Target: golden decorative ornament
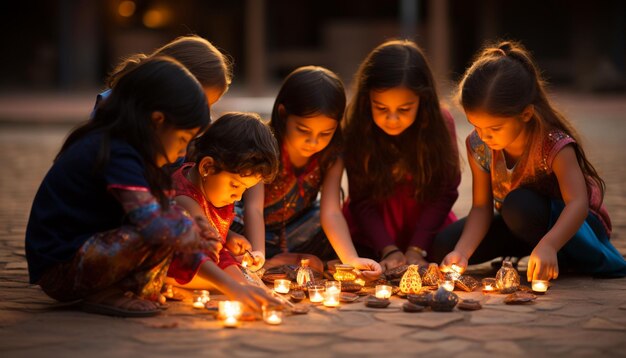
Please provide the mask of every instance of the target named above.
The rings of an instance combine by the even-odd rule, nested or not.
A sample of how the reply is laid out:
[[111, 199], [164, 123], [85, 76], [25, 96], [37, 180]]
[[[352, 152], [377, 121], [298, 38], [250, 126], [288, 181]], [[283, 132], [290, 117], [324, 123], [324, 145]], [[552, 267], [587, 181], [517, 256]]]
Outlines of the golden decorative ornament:
[[335, 267], [335, 273], [333, 274], [333, 278], [338, 281], [345, 282], [351, 282], [355, 280], [357, 276], [355, 272], [354, 271], [354, 266], [347, 264], [336, 264]]
[[434, 263], [430, 263], [427, 270], [424, 274], [422, 278], [422, 284], [425, 286], [437, 286], [442, 279], [443, 281], [443, 275], [439, 268], [438, 264]]
[[512, 265], [511, 261], [505, 260], [496, 275], [496, 285], [500, 292], [505, 294], [512, 293], [518, 290], [520, 283], [520, 277], [516, 269]]
[[404, 293], [419, 293], [421, 289], [422, 285], [422, 281], [419, 272], [419, 265], [410, 265], [402, 277], [400, 284], [400, 290]]

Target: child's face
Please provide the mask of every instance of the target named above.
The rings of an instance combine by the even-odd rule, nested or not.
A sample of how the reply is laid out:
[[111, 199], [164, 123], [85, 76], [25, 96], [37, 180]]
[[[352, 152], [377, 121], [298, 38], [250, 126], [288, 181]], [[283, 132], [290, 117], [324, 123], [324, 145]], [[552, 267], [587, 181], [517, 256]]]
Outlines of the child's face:
[[156, 133], [165, 151], [165, 157], [161, 154], [157, 154], [156, 163], [160, 167], [169, 163], [173, 163], [180, 157], [184, 157], [186, 154], [187, 147], [189, 143], [197, 134], [199, 130], [199, 127], [191, 129], [185, 129], [167, 128], [167, 126], [162, 125], [156, 127]]
[[308, 158], [327, 147], [331, 140], [338, 126], [338, 121], [324, 115], [318, 115], [310, 117], [303, 117], [292, 115], [287, 115], [286, 129], [284, 141], [288, 151], [292, 157]]
[[417, 112], [419, 107], [420, 99], [414, 92], [405, 87], [394, 87], [394, 88], [383, 90], [370, 90], [370, 102], [374, 123], [387, 134], [393, 136], [399, 135], [409, 127], [415, 121]]
[[262, 179], [260, 175], [242, 176], [238, 174], [225, 171], [216, 174], [212, 174], [204, 172], [200, 173], [202, 180], [203, 192], [207, 200], [217, 207], [221, 207], [232, 204], [236, 201], [240, 201], [244, 191], [259, 183]]
[[525, 142], [525, 129], [527, 120], [523, 114], [519, 117], [506, 117], [496, 116], [480, 111], [465, 111], [469, 122], [473, 125], [482, 141], [491, 149], [496, 150], [502, 150], [513, 146], [517, 147], [518, 145], [522, 146]]

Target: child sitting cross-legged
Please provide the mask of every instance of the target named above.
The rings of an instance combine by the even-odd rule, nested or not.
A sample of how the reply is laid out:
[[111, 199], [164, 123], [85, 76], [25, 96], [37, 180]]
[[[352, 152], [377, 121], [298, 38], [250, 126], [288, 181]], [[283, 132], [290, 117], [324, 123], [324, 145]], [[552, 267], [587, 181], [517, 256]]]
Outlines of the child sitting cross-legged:
[[199, 252], [191, 254], [176, 253], [168, 271], [168, 281], [176, 286], [193, 289], [218, 289], [230, 298], [241, 301], [251, 309], [260, 311], [261, 307], [273, 299], [263, 289], [247, 283], [233, 255], [238, 256], [242, 255], [252, 247], [243, 236], [228, 232], [234, 216], [234, 202], [240, 200], [244, 191], [262, 181], [271, 181], [278, 171], [278, 146], [270, 128], [262, 122], [258, 114], [233, 112], [225, 114], [213, 123], [204, 135], [195, 142], [194, 162], [186, 163], [172, 175], [178, 204], [195, 216], [204, 216], [219, 233], [223, 246], [217, 255], [206, 252]]

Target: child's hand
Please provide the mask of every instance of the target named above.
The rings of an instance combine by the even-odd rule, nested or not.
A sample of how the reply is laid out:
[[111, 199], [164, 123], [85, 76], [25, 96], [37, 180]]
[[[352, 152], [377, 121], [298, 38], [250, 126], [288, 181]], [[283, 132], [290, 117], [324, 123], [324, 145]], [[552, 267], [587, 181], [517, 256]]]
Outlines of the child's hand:
[[380, 264], [373, 260], [366, 258], [359, 257], [349, 263], [359, 270], [362, 277], [366, 280], [373, 280], [378, 278], [382, 273], [382, 268]]
[[243, 255], [247, 251], [251, 250], [251, 245], [249, 241], [245, 237], [241, 235], [231, 231], [227, 237], [226, 246], [233, 254], [233, 255], [238, 256]]
[[253, 262], [249, 262], [248, 266], [250, 270], [254, 272], [259, 270], [264, 265], [265, 261], [265, 254], [260, 251], [251, 251], [250, 254], [252, 255], [251, 260]]
[[458, 251], [452, 251], [444, 258], [441, 264], [441, 270], [444, 272], [448, 272], [452, 271], [451, 266], [454, 264], [458, 266], [461, 269], [459, 273], [464, 272], [467, 267], [468, 263], [468, 259]]
[[415, 251], [411, 250], [407, 250], [405, 254], [406, 259], [408, 265], [415, 264], [420, 266], [420, 267], [424, 266], [424, 267], [428, 266], [428, 263], [422, 255]]
[[393, 253], [385, 258], [384, 260], [381, 260], [380, 265], [382, 268], [383, 272], [385, 272], [392, 269], [405, 264], [407, 263], [406, 258], [402, 252], [398, 250], [397, 252]]
[[265, 290], [256, 286], [245, 284], [234, 283], [224, 290], [224, 293], [232, 300], [237, 300], [242, 302], [246, 308], [258, 313], [262, 312], [262, 306], [270, 304], [278, 305], [282, 303], [272, 296]]
[[556, 279], [559, 273], [557, 255], [557, 251], [548, 245], [542, 245], [541, 241], [532, 252], [528, 263], [527, 276], [528, 283], [535, 279], [544, 280]]

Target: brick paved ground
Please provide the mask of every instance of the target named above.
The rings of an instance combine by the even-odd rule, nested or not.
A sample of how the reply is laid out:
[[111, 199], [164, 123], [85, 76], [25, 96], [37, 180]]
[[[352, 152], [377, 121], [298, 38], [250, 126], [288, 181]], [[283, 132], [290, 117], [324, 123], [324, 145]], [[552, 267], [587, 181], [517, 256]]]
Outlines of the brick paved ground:
[[[268, 326], [261, 322], [246, 322], [237, 330], [225, 330], [207, 313], [191, 309], [188, 304], [175, 303], [160, 317], [145, 319], [123, 319], [88, 314], [57, 305], [36, 287], [28, 284], [23, 238], [31, 202], [35, 191], [69, 129], [69, 124], [51, 124], [45, 110], [28, 113], [29, 125], [20, 124], [19, 115], [27, 112], [14, 105], [9, 119], [0, 108], [0, 162], [4, 163], [0, 176], [0, 355], [4, 357], [73, 356], [129, 356], [133, 355], [184, 356], [311, 356], [322, 357], [343, 355], [352, 356], [391, 354], [395, 356], [450, 356], [461, 354], [465, 356], [508, 355], [565, 356], [626, 356], [626, 279], [599, 280], [584, 276], [565, 276], [556, 281], [547, 295], [539, 297], [535, 304], [527, 306], [510, 306], [502, 304], [502, 295], [485, 296], [478, 292], [459, 295], [482, 300], [485, 309], [473, 312], [455, 311], [451, 313], [401, 313], [398, 307], [403, 302], [396, 298], [388, 309], [380, 310], [366, 309], [362, 302], [341, 305], [340, 309], [313, 308], [307, 316], [288, 316], [282, 326]], [[557, 99], [584, 136], [588, 152], [607, 182], [608, 192], [606, 203], [612, 216], [614, 228], [613, 242], [623, 254], [626, 250], [626, 96], [591, 97], [572, 94], [560, 94]], [[61, 100], [54, 101], [54, 118], [73, 121], [78, 108], [89, 109], [90, 99], [63, 104]], [[466, 167], [456, 212], [463, 215], [469, 207], [470, 197], [469, 171]], [[252, 105], [243, 100], [225, 99], [219, 108], [244, 110]], [[464, 138], [470, 128], [456, 112], [459, 137]], [[0, 104], [15, 103], [16, 99], [4, 101], [0, 97]], [[252, 106], [263, 105], [268, 101], [256, 101]]]

